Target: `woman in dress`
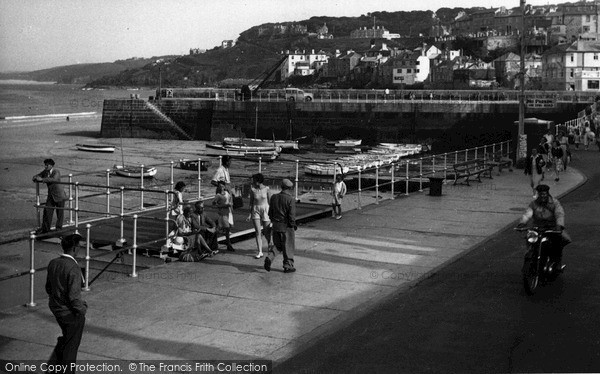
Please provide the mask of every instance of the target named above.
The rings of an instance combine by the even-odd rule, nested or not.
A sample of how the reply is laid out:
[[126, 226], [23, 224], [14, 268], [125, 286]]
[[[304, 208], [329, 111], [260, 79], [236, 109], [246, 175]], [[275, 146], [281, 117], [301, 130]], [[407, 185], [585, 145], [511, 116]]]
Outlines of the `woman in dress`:
[[546, 163], [543, 158], [540, 154], [539, 155], [536, 147], [531, 150], [531, 155], [527, 158], [527, 162], [525, 166], [525, 174], [530, 176], [530, 183], [533, 193], [534, 199], [537, 195], [536, 187], [540, 184], [541, 180], [542, 180], [544, 167]]
[[562, 149], [558, 140], [557, 140], [552, 144], [551, 153], [551, 154], [553, 162], [553, 166], [555, 174], [555, 181], [558, 182], [559, 180], [559, 173], [564, 169], [563, 156], [564, 154]]
[[250, 199], [250, 213], [247, 219], [253, 221], [256, 237], [258, 252], [255, 258], [260, 259], [263, 255], [261, 231], [267, 239], [267, 246], [271, 247], [271, 223], [268, 215], [269, 207], [270, 192], [269, 187], [264, 185], [264, 176], [260, 173], [252, 175], [252, 181]]
[[183, 213], [183, 206], [184, 202], [183, 195], [186, 185], [183, 181], [176, 182], [176, 184], [172, 192], [173, 196], [171, 202], [170, 211], [171, 209], [171, 215], [177, 217]]

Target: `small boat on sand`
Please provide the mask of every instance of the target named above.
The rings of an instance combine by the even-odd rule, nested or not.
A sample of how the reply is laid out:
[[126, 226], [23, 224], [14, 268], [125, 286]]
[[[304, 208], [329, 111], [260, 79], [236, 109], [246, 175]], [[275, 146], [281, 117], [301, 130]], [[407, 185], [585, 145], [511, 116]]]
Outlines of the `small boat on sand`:
[[143, 178], [150, 178], [156, 175], [157, 171], [156, 167], [143, 167], [143, 172], [141, 166], [131, 166], [115, 165], [114, 168], [115, 173], [120, 176], [134, 178], [140, 178], [143, 173]]
[[273, 140], [252, 138], [234, 137], [225, 137], [223, 141], [225, 145], [237, 145], [241, 144], [249, 146], [276, 147], [278, 147], [285, 151], [286, 150], [299, 150], [298, 140]]
[[357, 147], [361, 145], [362, 143], [362, 139], [345, 139], [341, 140], [331, 141], [327, 142], [327, 145], [337, 147]]
[[[184, 170], [188, 170], [197, 171], [198, 169], [198, 160], [180, 160], [179, 165], [180, 168]], [[203, 171], [207, 171], [211, 164], [211, 160], [201, 160], [200, 170]]]
[[76, 144], [76, 148], [79, 150], [83, 151], [92, 152], [113, 153], [115, 150], [115, 146], [106, 144]]

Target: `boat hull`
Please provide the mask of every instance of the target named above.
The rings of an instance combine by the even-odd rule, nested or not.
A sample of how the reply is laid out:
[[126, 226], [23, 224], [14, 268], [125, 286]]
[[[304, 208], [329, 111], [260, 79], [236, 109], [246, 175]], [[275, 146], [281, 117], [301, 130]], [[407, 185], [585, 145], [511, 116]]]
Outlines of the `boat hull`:
[[[127, 166], [115, 165], [114, 170], [117, 175], [125, 177], [134, 178], [138, 178], [142, 177], [142, 168], [135, 166]], [[154, 167], [143, 167], [143, 178], [150, 178], [155, 176], [158, 170]]]
[[113, 152], [115, 151], [115, 147], [110, 145], [100, 145], [80, 144], [76, 144], [76, 148], [79, 150], [89, 152], [114, 153]]
[[[180, 161], [179, 165], [181, 169], [186, 170], [190, 170], [197, 171], [198, 169], [198, 160], [180, 160]], [[200, 169], [202, 171], [207, 171], [211, 164], [211, 160], [201, 160]]]

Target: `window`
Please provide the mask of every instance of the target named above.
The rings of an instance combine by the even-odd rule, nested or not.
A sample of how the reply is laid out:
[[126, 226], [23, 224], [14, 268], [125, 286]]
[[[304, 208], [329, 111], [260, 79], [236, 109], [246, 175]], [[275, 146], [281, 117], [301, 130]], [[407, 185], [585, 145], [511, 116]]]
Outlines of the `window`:
[[570, 61], [573, 62], [574, 62], [574, 55], [571, 54], [570, 57]]
[[591, 89], [595, 89], [596, 90], [600, 89], [600, 80], [588, 80], [587, 83], [587, 88], [591, 90]]
[[574, 72], [572, 69], [570, 72], [570, 78], [573, 78], [574, 74]]
[[598, 60], [598, 54], [594, 54], [593, 58], [594, 60]]
[[411, 73], [411, 69], [407, 69], [406, 72], [407, 73]]
[[420, 69], [415, 69], [415, 72], [418, 73], [420, 72]]

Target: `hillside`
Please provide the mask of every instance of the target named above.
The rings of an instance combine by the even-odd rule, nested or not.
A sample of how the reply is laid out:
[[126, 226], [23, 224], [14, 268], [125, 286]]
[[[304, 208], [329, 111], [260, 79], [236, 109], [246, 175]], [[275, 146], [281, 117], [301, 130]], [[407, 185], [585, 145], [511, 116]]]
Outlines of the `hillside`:
[[66, 84], [86, 84], [107, 75], [116, 75], [123, 71], [130, 69], [137, 69], [142, 67], [153, 61], [163, 57], [154, 57], [150, 58], [132, 58], [125, 60], [118, 60], [113, 62], [103, 63], [93, 63], [69, 65], [29, 72], [11, 73], [0, 73], [0, 79], [10, 79], [31, 80], [43, 82], [54, 82]]

